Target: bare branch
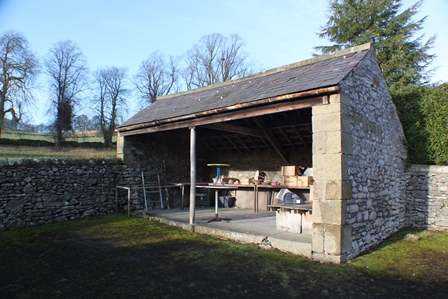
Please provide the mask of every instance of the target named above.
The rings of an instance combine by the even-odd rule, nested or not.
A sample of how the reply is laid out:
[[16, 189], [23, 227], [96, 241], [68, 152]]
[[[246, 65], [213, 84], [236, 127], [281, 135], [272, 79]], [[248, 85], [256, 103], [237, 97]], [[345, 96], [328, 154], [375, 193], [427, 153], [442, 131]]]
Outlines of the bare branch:
[[139, 70], [134, 77], [134, 83], [137, 89], [140, 93], [140, 97], [144, 102], [142, 106], [148, 105], [155, 101], [158, 96], [166, 95], [173, 91], [176, 91], [176, 85], [178, 81], [179, 73], [179, 60], [170, 56], [168, 63], [163, 55], [160, 51], [156, 51], [151, 53], [149, 57], [141, 63]]
[[74, 116], [74, 108], [78, 105], [80, 100], [79, 95], [85, 91], [88, 82], [87, 75], [88, 71], [86, 61], [82, 52], [72, 41], [62, 41], [55, 44], [50, 50], [45, 62], [46, 69], [49, 76], [50, 90], [52, 97], [53, 108], [55, 112], [55, 118], [54, 125], [56, 133], [56, 144], [60, 144], [63, 139], [63, 134], [68, 131], [72, 131], [72, 123]]
[[248, 55], [241, 51], [245, 44], [242, 38], [238, 34], [233, 34], [228, 38], [220, 34], [213, 34], [204, 36], [200, 39], [198, 44], [193, 45], [193, 48], [188, 51], [186, 55], [186, 69], [184, 70], [183, 77], [186, 83], [187, 89], [192, 89], [243, 77], [255, 73], [251, 64], [247, 62]]
[[100, 123], [100, 129], [103, 135], [105, 145], [110, 146], [112, 145], [112, 137], [121, 114], [126, 111], [127, 104], [126, 97], [129, 95], [130, 91], [127, 87], [127, 76], [128, 68], [111, 67], [109, 68], [97, 70], [94, 74], [96, 89], [96, 99], [95, 104]]
[[0, 139], [1, 137], [1, 129], [3, 128], [6, 114], [10, 114], [17, 122], [21, 120], [23, 111], [23, 106], [32, 98], [33, 84], [35, 78], [39, 72], [39, 63], [35, 55], [30, 51], [28, 43], [25, 37], [17, 33], [12, 31], [4, 33], [0, 38]]

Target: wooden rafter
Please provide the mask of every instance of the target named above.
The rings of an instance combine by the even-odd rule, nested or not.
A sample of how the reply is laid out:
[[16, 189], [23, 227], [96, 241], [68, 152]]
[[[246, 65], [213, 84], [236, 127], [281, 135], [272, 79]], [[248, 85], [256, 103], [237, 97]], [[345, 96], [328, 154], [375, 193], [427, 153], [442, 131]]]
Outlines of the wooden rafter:
[[261, 131], [250, 128], [239, 126], [222, 123], [218, 123], [214, 124], [210, 124], [205, 126], [206, 128], [224, 131], [238, 134], [247, 135], [258, 137], [264, 137], [263, 133]]
[[232, 140], [229, 135], [228, 137], [227, 135], [227, 139], [228, 141], [233, 147], [234, 148], [240, 153], [241, 153], [240, 149], [238, 147]]
[[236, 136], [236, 138], [242, 145], [246, 150], [250, 150], [249, 149], [246, 145], [246, 143], [241, 140], [240, 136]]
[[306, 141], [305, 140], [302, 136], [298, 128], [297, 127], [293, 127], [293, 128], [296, 133], [298, 137], [304, 145], [306, 145]]
[[289, 102], [281, 103], [258, 107], [248, 108], [248, 109], [229, 112], [206, 117], [162, 124], [147, 127], [143, 126], [140, 129], [137, 124], [136, 127], [131, 130], [124, 130], [120, 131], [120, 135], [124, 136], [141, 134], [164, 131], [196, 126], [201, 126], [236, 120], [260, 116], [272, 113], [276, 113], [289, 111], [297, 109], [308, 108], [313, 106], [322, 105], [321, 101], [321, 97], [317, 97], [294, 102]]
[[269, 141], [274, 148], [275, 150], [283, 160], [284, 162], [288, 164], [290, 162], [289, 161], [281, 145], [278, 141], [273, 134], [270, 133], [266, 127], [265, 123], [263, 121], [260, 117], [256, 117], [253, 119], [259, 128], [265, 135], [265, 136]]
[[294, 144], [289, 137], [284, 131], [282, 128], [277, 129], [279, 130], [282, 135], [289, 144], [291, 146], [294, 148]]

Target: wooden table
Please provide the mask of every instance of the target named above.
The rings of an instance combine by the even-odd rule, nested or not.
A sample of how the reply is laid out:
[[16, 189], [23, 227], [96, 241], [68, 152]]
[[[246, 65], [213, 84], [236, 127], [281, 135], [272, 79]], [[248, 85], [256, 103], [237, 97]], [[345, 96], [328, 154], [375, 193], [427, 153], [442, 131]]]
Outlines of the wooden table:
[[312, 211], [312, 203], [306, 203], [304, 204], [280, 204], [268, 205], [271, 211], [273, 209], [284, 211], [295, 210], [302, 214], [307, 212]]
[[[181, 196], [181, 210], [185, 209], [184, 208], [185, 191], [185, 187], [191, 186], [191, 183], [173, 183], [166, 186], [167, 187], [178, 187], [180, 188]], [[208, 186], [208, 183], [197, 183], [196, 186], [196, 188], [203, 188], [204, 186]]]
[[[267, 185], [245, 184], [226, 184], [222, 187], [227, 187], [226, 190], [240, 190], [249, 189], [248, 191], [254, 191], [254, 196], [253, 200], [254, 204], [254, 212], [259, 212], [258, 195], [258, 191], [268, 191], [269, 193], [267, 205], [269, 206], [271, 204], [270, 200], [272, 191], [279, 190], [283, 188], [297, 190], [310, 190], [310, 187], [302, 186], [279, 186]], [[188, 187], [192, 184], [188, 183], [173, 183], [163, 187], [179, 187], [181, 194], [181, 209], [183, 210], [184, 206], [185, 194], [185, 187]], [[206, 188], [210, 189], [214, 186], [216, 187], [221, 187], [219, 185], [210, 185], [207, 183], [199, 183], [195, 186], [198, 188]]]
[[239, 187], [231, 186], [224, 186], [211, 185], [207, 186], [201, 186], [201, 188], [215, 190], [215, 217], [208, 220], [208, 222], [215, 221], [225, 221], [232, 220], [229, 218], [220, 218], [218, 215], [218, 211], [219, 193], [218, 195], [219, 190], [234, 190], [238, 188]]
[[270, 199], [272, 194], [272, 191], [283, 189], [302, 190], [307, 191], [305, 190], [310, 190], [310, 186], [298, 186], [278, 185], [277, 186], [271, 185], [265, 185], [261, 184], [259, 185], [255, 185], [255, 198], [254, 200], [256, 204], [254, 209], [257, 213], [258, 211], [258, 192], [261, 191], [268, 191], [269, 193], [267, 201], [267, 206], [271, 205]]

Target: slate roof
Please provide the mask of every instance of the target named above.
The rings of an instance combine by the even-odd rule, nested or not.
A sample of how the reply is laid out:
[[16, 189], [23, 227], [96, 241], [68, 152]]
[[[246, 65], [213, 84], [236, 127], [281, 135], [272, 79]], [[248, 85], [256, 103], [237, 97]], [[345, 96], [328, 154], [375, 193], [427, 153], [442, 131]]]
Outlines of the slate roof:
[[231, 106], [284, 95], [305, 91], [338, 85], [365, 56], [370, 48], [370, 43], [327, 55], [318, 57], [264, 72], [247, 77], [197, 89], [161, 97], [156, 101], [123, 123], [119, 128], [177, 117]]

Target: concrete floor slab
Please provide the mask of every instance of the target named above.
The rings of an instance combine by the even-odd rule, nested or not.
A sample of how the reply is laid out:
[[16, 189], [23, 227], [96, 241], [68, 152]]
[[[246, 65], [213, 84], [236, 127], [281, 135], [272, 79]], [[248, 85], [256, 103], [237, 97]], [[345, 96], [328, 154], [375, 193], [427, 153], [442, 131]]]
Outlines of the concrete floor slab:
[[176, 209], [156, 210], [150, 210], [146, 215], [150, 220], [160, 222], [169, 225], [179, 227], [183, 229], [247, 244], [255, 244], [264, 249], [275, 249], [286, 252], [311, 258], [311, 242], [312, 238], [311, 234], [304, 234], [294, 233], [276, 229], [276, 211], [261, 211], [257, 213], [250, 209], [222, 208], [218, 209], [218, 214], [219, 218], [228, 218], [228, 221], [208, 221], [215, 218], [215, 212], [214, 208], [197, 208], [195, 212], [195, 220], [193, 226], [189, 222], [189, 209], [180, 210], [182, 209]]

